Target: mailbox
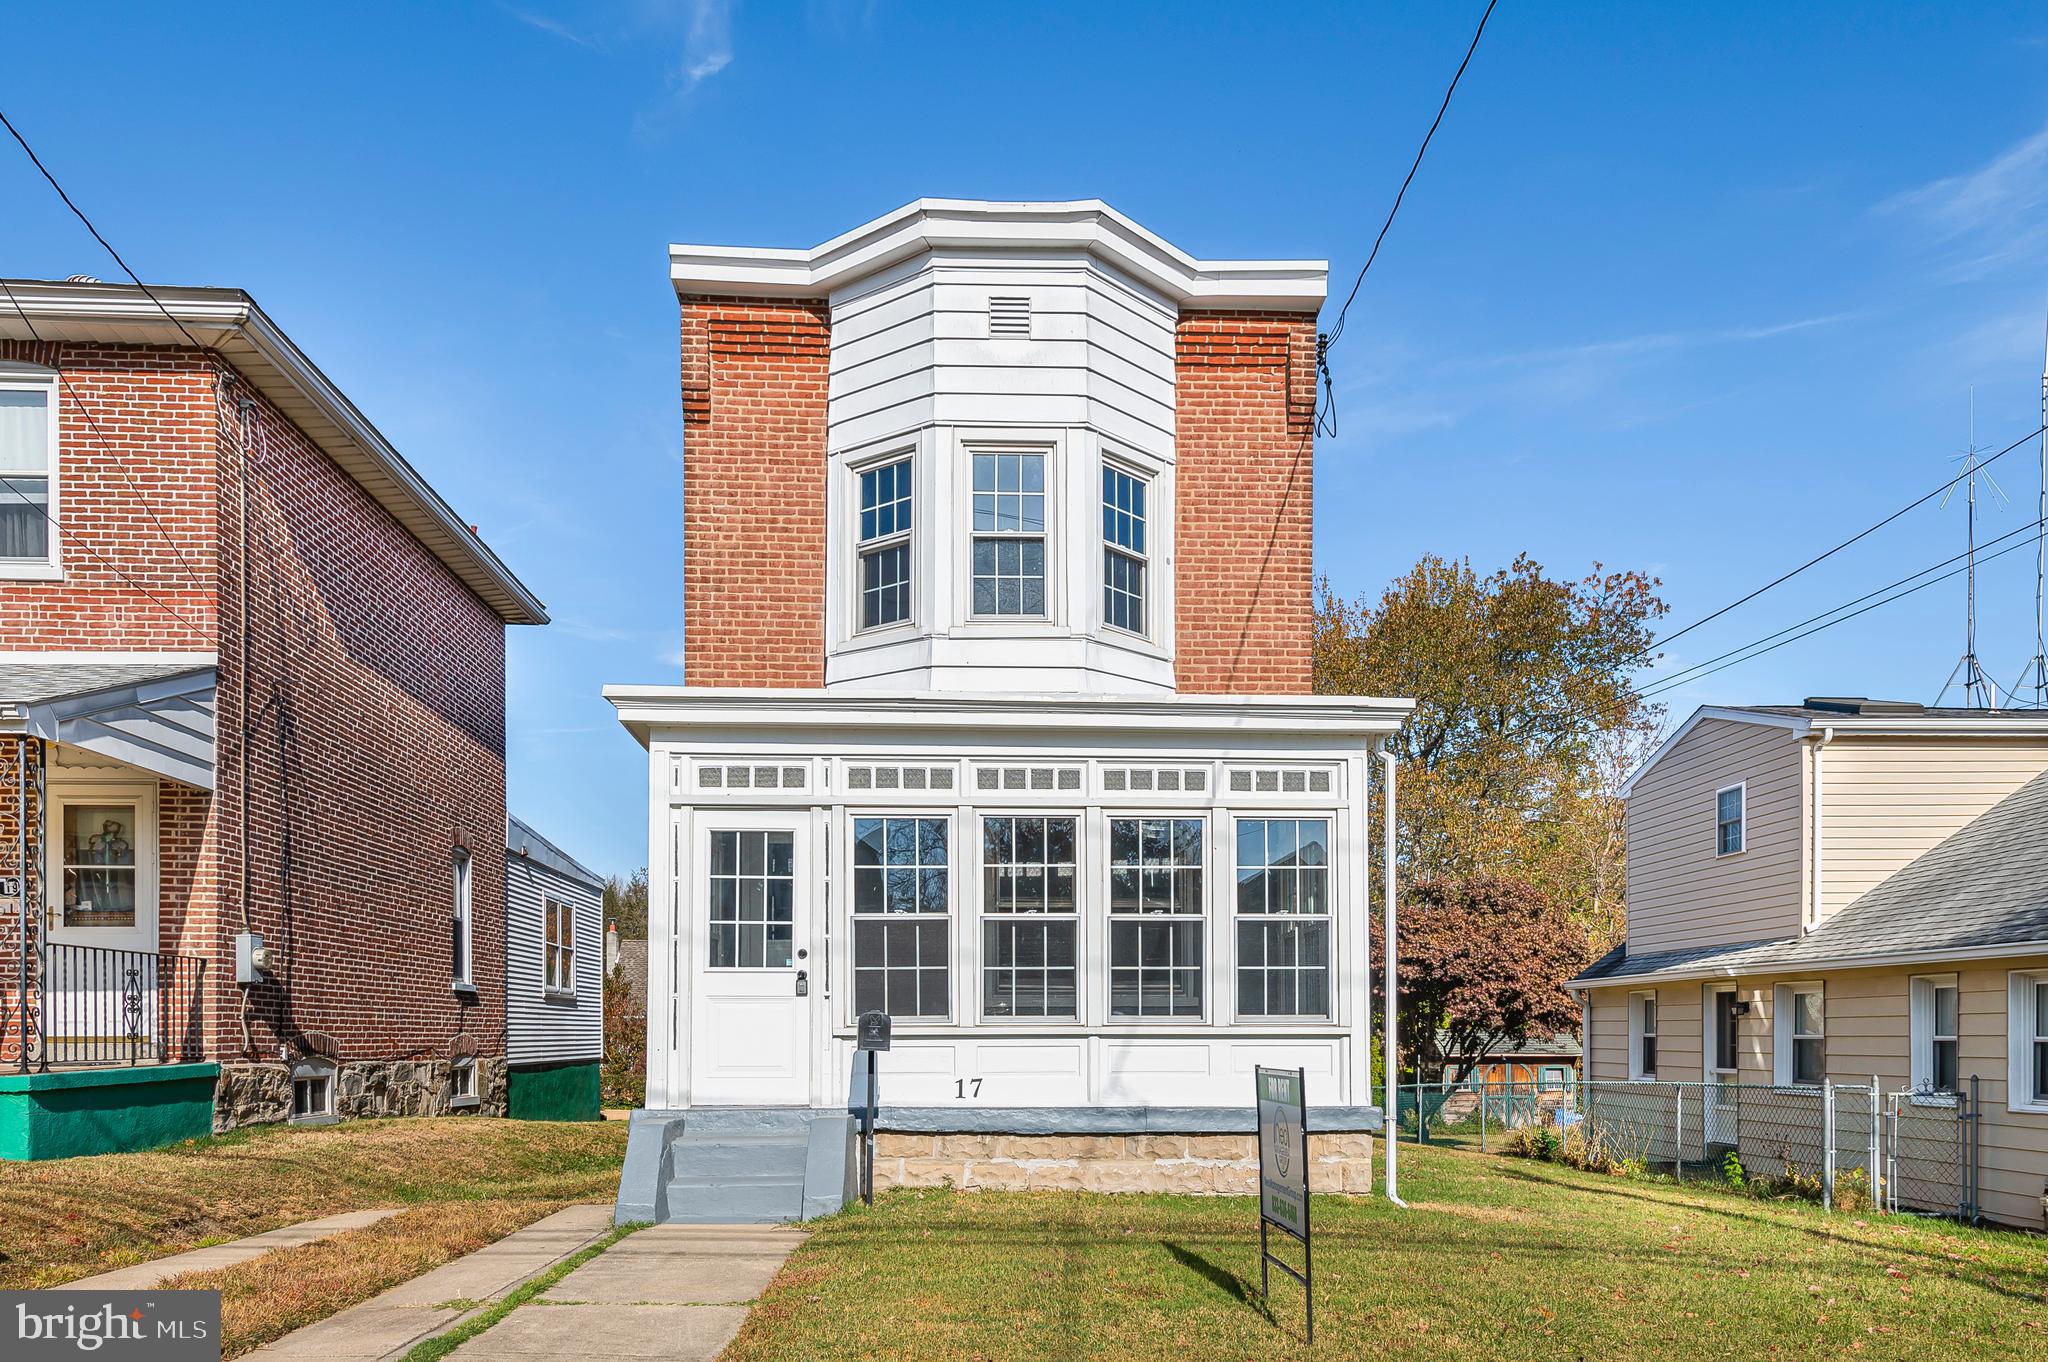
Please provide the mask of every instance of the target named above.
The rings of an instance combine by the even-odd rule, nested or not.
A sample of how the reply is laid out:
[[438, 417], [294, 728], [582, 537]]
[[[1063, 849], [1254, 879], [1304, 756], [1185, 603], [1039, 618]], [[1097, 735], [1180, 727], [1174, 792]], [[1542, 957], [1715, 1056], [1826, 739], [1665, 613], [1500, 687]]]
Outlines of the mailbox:
[[884, 1011], [872, 1010], [860, 1014], [857, 1023], [857, 1051], [888, 1051], [891, 1047], [891, 1016]]

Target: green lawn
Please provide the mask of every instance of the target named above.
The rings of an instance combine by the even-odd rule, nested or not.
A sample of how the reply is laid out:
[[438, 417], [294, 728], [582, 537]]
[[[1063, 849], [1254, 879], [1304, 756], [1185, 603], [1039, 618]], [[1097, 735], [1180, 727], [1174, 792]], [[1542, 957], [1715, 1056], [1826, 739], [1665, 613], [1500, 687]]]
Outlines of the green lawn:
[[1316, 1198], [1318, 1343], [1301, 1345], [1300, 1288], [1276, 1273], [1271, 1317], [1260, 1309], [1254, 1208], [1250, 1199], [1064, 1194], [897, 1192], [827, 1220], [789, 1262], [726, 1355], [727, 1362], [781, 1362], [788, 1358], [963, 1359], [1171, 1359], [1176, 1362], [1248, 1358], [1562, 1359], [2048, 1356], [2048, 1240], [1894, 1217], [1829, 1216], [1805, 1204], [1760, 1202], [1697, 1186], [1605, 1177], [1524, 1160], [1403, 1146], [1405, 1212], [1374, 1199]]

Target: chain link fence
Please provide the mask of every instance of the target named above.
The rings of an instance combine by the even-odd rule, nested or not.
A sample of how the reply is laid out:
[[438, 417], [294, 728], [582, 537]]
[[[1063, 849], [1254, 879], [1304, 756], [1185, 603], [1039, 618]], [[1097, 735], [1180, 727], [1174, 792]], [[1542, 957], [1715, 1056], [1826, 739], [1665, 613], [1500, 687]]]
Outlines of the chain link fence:
[[1548, 1129], [1602, 1160], [1675, 1175], [1752, 1182], [1813, 1194], [1830, 1207], [1841, 1197], [1882, 1209], [1957, 1216], [1971, 1221], [1977, 1217], [1977, 1097], [1974, 1077], [1962, 1093], [1884, 1092], [1879, 1083], [1788, 1086], [1727, 1082], [1585, 1081], [1405, 1086], [1398, 1091], [1397, 1136], [1423, 1143], [1499, 1151], [1519, 1130]]

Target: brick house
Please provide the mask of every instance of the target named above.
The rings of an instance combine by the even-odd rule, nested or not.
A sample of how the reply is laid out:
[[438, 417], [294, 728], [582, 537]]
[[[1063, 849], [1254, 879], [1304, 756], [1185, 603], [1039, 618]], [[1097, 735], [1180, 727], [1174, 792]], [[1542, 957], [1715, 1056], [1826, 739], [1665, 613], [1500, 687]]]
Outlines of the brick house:
[[[1312, 695], [1312, 483], [1316, 318], [1327, 284], [1322, 261], [1199, 261], [1101, 203], [1005, 203], [923, 200], [810, 250], [673, 246], [670, 277], [680, 307], [686, 684], [606, 688], [622, 722], [650, 753], [649, 1109], [637, 1119], [620, 1214], [786, 1217], [837, 1204], [848, 1109], [867, 1100], [854, 1023], [871, 1010], [892, 1016], [892, 1048], [880, 1058], [883, 1182], [1050, 1186], [1031, 1169], [1101, 1189], [1245, 1190], [1250, 1182], [1251, 1069], [1261, 1063], [1304, 1068], [1333, 1188], [1363, 1188], [1370, 1131], [1366, 807], [1375, 751], [1409, 702]], [[813, 1152], [779, 1172], [756, 1150], [748, 1189], [719, 1184], [722, 1130]]]
[[90, 282], [9, 281], [0, 310], [0, 910], [0, 1156], [27, 1157], [144, 1144], [249, 1122], [503, 1107], [505, 1039], [505, 625], [545, 623], [542, 605], [245, 293], [215, 289], [141, 289]]

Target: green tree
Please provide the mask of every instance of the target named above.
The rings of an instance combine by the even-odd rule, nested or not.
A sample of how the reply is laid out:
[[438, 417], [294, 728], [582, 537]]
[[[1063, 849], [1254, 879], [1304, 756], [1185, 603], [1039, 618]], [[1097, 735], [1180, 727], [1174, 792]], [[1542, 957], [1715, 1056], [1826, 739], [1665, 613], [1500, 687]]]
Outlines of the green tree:
[[615, 923], [622, 938], [644, 939], [647, 934], [648, 904], [648, 883], [646, 869], [642, 868], [626, 879], [616, 876], [608, 877], [603, 894], [603, 919], [607, 928]]

